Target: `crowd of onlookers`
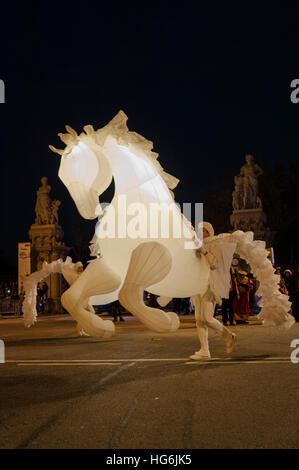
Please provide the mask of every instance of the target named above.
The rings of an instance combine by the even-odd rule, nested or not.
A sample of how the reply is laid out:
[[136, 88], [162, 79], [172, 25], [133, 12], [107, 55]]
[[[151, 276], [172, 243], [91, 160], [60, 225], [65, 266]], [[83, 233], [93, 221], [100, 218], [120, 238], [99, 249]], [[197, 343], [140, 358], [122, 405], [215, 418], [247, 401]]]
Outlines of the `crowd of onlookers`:
[[18, 290], [18, 285], [17, 281], [13, 280], [14, 281], [0, 281], [0, 299], [19, 299]]
[[[231, 275], [229, 299], [222, 299], [222, 305], [216, 305], [215, 311], [215, 315], [222, 315], [222, 320], [225, 325], [234, 325], [247, 323], [249, 318], [259, 313], [261, 309], [258, 304], [260, 297], [257, 296], [258, 282], [251, 273], [244, 270], [236, 269], [232, 266], [231, 269]], [[299, 321], [299, 265], [294, 269], [287, 268], [282, 271], [280, 267], [274, 266], [276, 274], [280, 275], [280, 290], [283, 294], [288, 295], [292, 305], [290, 313], [295, 317], [296, 321]], [[184, 299], [174, 299], [166, 306], [165, 310], [170, 310], [182, 315], [194, 313], [194, 305], [189, 297]], [[152, 307], [161, 308], [157, 301], [157, 296], [147, 293], [145, 297], [145, 303]]]
[[259, 299], [256, 294], [258, 286], [256, 280], [251, 273], [239, 269], [235, 269], [232, 265], [231, 270], [231, 275], [229, 295], [229, 299], [222, 299], [221, 311], [223, 323], [226, 325], [233, 325], [247, 323], [248, 319], [250, 315], [259, 313], [260, 309], [258, 306], [258, 301]]
[[2, 315], [7, 313], [19, 315], [21, 312], [21, 300], [18, 294], [18, 286], [17, 281], [13, 280], [5, 281], [0, 281], [0, 314]]
[[[224, 325], [234, 325], [238, 323], [247, 323], [249, 315], [256, 314], [261, 310], [258, 304], [259, 298], [256, 294], [258, 287], [258, 283], [251, 273], [241, 270], [237, 270], [231, 267], [231, 281], [229, 299], [222, 299], [221, 312]], [[294, 316], [296, 321], [299, 321], [299, 265], [294, 269], [287, 268], [283, 270], [278, 266], [274, 266], [276, 274], [280, 276], [280, 282], [279, 284], [281, 293], [289, 296], [289, 299], [292, 304], [290, 313]]]
[[[3, 281], [0, 281], [0, 313], [21, 313], [21, 306], [24, 296], [24, 292], [18, 294], [18, 282], [15, 280], [7, 280]], [[42, 283], [38, 283], [37, 290], [37, 312], [43, 312], [47, 298], [48, 285], [44, 282], [40, 282]]]

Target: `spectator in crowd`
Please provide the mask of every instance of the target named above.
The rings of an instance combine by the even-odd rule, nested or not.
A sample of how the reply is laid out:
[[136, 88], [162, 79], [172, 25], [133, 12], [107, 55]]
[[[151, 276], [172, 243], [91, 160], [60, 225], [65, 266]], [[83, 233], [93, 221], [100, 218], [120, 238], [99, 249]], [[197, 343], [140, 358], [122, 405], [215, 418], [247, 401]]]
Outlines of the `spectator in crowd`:
[[237, 273], [237, 285], [239, 293], [239, 296], [235, 297], [233, 303], [233, 308], [235, 320], [239, 323], [246, 323], [249, 315], [251, 311], [249, 304], [249, 294], [251, 289], [252, 291], [253, 286], [248, 277], [247, 272], [240, 270]]
[[256, 281], [252, 273], [248, 273], [247, 275], [249, 280], [249, 282], [252, 286], [252, 287], [249, 292], [249, 305], [251, 312], [252, 312], [256, 305], [256, 289], [257, 291]]
[[188, 312], [190, 314], [194, 313], [194, 305], [192, 301], [192, 300], [191, 296], [189, 299]]
[[261, 308], [258, 303], [261, 299], [261, 296], [257, 296], [256, 292], [257, 292], [259, 286], [259, 282], [256, 278], [255, 279], [251, 273], [249, 273], [249, 277], [253, 287], [249, 294], [249, 304], [251, 311], [251, 315], [256, 315], [260, 313], [261, 309]]
[[173, 307], [173, 311], [178, 314], [180, 314], [181, 306], [181, 299], [179, 298], [173, 298], [172, 301]]
[[279, 291], [284, 294], [287, 295], [288, 295], [288, 291], [283, 277], [281, 273], [281, 267], [277, 266], [274, 266], [275, 270], [275, 274], [280, 276], [279, 287]]
[[295, 286], [294, 280], [295, 280], [292, 270], [288, 269], [285, 269], [283, 272], [283, 277], [287, 291], [288, 291], [289, 299], [289, 300], [292, 304], [291, 308], [290, 313], [294, 314], [294, 309], [293, 304], [294, 300]]
[[174, 304], [175, 306], [174, 311], [178, 314], [185, 315], [189, 313], [189, 298], [175, 298], [174, 300]]
[[296, 268], [294, 275], [294, 281], [293, 296], [292, 311], [296, 321], [297, 323], [299, 320], [299, 265], [297, 265]]
[[40, 283], [39, 282], [37, 289], [37, 311], [40, 312], [44, 313], [45, 307], [45, 306], [47, 299], [48, 286], [46, 282], [44, 281]]
[[116, 322], [117, 322], [117, 318], [119, 318], [119, 321], [125, 321], [123, 317], [122, 318], [121, 306], [118, 300], [117, 300], [112, 303], [111, 308], [112, 314], [114, 318], [113, 321]]
[[235, 268], [231, 267], [231, 276], [230, 285], [229, 298], [225, 299], [224, 297], [222, 300], [222, 308], [221, 306], [222, 314], [222, 320], [224, 325], [228, 326], [229, 324], [232, 325], [236, 325], [236, 322], [234, 318], [233, 303], [234, 299], [237, 295], [237, 290], [234, 269]]
[[293, 273], [291, 269], [285, 269], [283, 272], [283, 277], [286, 288], [288, 292], [289, 298], [290, 296], [290, 300], [292, 303], [292, 300], [294, 292], [294, 277]]

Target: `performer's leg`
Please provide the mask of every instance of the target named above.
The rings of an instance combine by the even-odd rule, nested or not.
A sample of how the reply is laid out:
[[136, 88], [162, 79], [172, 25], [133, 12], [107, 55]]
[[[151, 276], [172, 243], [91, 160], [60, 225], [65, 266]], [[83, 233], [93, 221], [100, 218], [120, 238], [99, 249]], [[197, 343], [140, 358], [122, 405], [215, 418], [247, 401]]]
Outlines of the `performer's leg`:
[[203, 308], [200, 295], [193, 296], [193, 302], [195, 306], [195, 312], [196, 324], [197, 332], [201, 347], [199, 351], [196, 351], [194, 355], [190, 356], [193, 359], [199, 359], [210, 358], [210, 355], [208, 339], [208, 328], [205, 322], [204, 318], [202, 314], [202, 310]]
[[208, 339], [208, 327], [204, 324], [198, 324], [197, 327], [197, 332], [201, 347], [199, 351], [195, 352], [201, 355], [209, 357], [210, 355]]
[[199, 339], [202, 348], [194, 354], [191, 358], [196, 359], [206, 358], [210, 357], [208, 338], [208, 327], [212, 328], [216, 333], [223, 336], [226, 342], [226, 349], [227, 353], [233, 352], [236, 340], [236, 335], [233, 333], [214, 317], [215, 303], [215, 299], [211, 291], [209, 289], [206, 294], [202, 297], [199, 295], [193, 297], [193, 301], [195, 306], [195, 314], [197, 331]]
[[223, 336], [226, 342], [226, 350], [228, 354], [233, 351], [236, 341], [236, 335], [227, 328], [213, 316], [214, 312], [215, 305], [215, 301], [213, 301], [209, 292], [203, 297], [201, 304], [202, 306], [202, 313], [204, 320], [205, 324], [212, 329], [218, 334]]

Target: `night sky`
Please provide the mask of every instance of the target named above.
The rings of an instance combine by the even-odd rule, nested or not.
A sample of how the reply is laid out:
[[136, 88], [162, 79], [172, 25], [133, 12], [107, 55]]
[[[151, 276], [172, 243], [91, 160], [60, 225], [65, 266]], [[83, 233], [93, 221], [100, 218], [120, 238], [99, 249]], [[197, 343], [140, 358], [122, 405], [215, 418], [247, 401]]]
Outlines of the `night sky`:
[[291, 162], [299, 158], [299, 106], [290, 102], [290, 82], [298, 77], [299, 13], [285, 2], [276, 7], [267, 2], [254, 8], [251, 2], [241, 2], [230, 7], [224, 2], [182, 2], [177, 6], [172, 2], [139, 2], [139, 7], [130, 7], [130, 2], [83, 2], [24, 2], [19, 6], [13, 2], [1, 6], [1, 46], [0, 77], [6, 84], [6, 103], [0, 105], [1, 197], [1, 248], [12, 266], [17, 264], [17, 242], [28, 240], [28, 231], [35, 218], [34, 209], [37, 189], [44, 174], [52, 187], [51, 198], [63, 201], [59, 211], [60, 222], [65, 232], [65, 242], [71, 246], [75, 228], [81, 226], [90, 240], [95, 223], [81, 219], [69, 194], [57, 175], [60, 158], [48, 149], [49, 144], [64, 148], [56, 134], [64, 131], [64, 125], [69, 124], [80, 133], [84, 125], [91, 124], [97, 129], [103, 126], [122, 108], [128, 116], [129, 129], [138, 132], [154, 142], [154, 150], [160, 154], [159, 160], [166, 171], [181, 179], [175, 193], [178, 202], [203, 202], [202, 186], [212, 183], [216, 175], [231, 181], [242, 165], [245, 153], [253, 153], [257, 162], [266, 162], [271, 165], [280, 160]]

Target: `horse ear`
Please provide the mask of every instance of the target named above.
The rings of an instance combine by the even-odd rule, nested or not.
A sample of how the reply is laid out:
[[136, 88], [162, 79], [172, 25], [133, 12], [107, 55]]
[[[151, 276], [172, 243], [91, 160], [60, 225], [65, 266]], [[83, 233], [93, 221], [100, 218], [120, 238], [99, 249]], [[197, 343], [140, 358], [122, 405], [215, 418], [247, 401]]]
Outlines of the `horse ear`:
[[58, 135], [62, 141], [63, 142], [64, 142], [67, 146], [69, 142], [73, 140], [72, 136], [69, 134], [58, 133]]
[[49, 148], [55, 153], [58, 153], [59, 155], [63, 155], [64, 151], [59, 149], [56, 149], [54, 146], [50, 145], [49, 144]]
[[65, 127], [68, 133], [75, 137], [77, 137], [78, 134], [77, 133], [73, 128], [68, 125], [65, 126]]
[[86, 134], [89, 135], [93, 134], [95, 132], [93, 126], [91, 125], [85, 125], [87, 126], [83, 126], [85, 127], [83, 128]]

